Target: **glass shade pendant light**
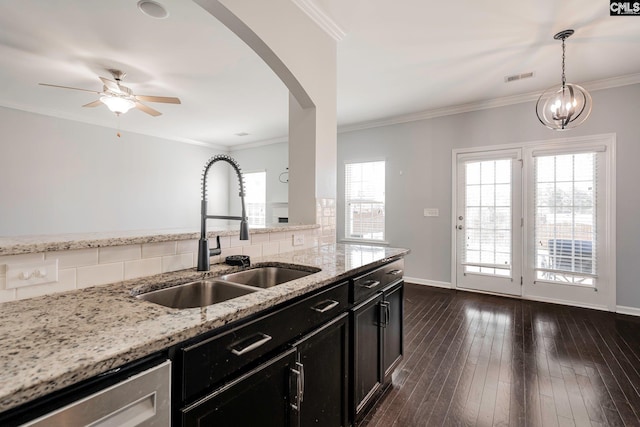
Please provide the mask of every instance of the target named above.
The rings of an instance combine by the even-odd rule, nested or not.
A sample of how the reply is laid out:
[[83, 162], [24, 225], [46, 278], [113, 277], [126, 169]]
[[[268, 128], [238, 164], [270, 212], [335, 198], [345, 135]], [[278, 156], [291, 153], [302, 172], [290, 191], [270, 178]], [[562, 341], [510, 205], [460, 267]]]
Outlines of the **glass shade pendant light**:
[[562, 80], [560, 86], [554, 86], [544, 91], [539, 98], [536, 104], [536, 113], [538, 118], [543, 125], [554, 130], [564, 130], [573, 128], [584, 122], [588, 117], [591, 111], [592, 103], [591, 97], [587, 91], [579, 85], [566, 83], [565, 72], [565, 40], [573, 34], [574, 30], [568, 29], [555, 34], [554, 39], [562, 41]]

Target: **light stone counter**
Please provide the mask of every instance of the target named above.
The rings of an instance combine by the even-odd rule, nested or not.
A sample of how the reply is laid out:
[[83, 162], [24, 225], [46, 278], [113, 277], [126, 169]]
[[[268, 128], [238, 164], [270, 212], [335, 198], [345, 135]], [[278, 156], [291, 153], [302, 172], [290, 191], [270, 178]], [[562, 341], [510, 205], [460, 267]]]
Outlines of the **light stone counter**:
[[[0, 237], [0, 256], [42, 252], [57, 251], [148, 243], [200, 239], [200, 233], [192, 230], [178, 229], [164, 229], [162, 230], [151, 230], [81, 233], [54, 235], [43, 235], [21, 236]], [[255, 234], [283, 232], [321, 228], [315, 224], [309, 225], [277, 224], [264, 227], [251, 226], [249, 234]], [[235, 235], [239, 233], [239, 226], [219, 227], [213, 227], [209, 226], [207, 236], [211, 238]]]
[[[409, 250], [396, 248], [346, 244], [335, 244], [322, 246], [302, 251], [252, 259], [253, 266], [263, 263], [271, 265], [294, 264], [320, 268], [320, 272], [277, 286], [203, 308], [183, 309], [171, 309], [137, 299], [132, 295], [167, 285], [183, 283], [203, 277], [204, 273], [192, 269], [19, 301], [0, 304], [0, 412], [121, 365], [162, 350], [180, 342], [365, 270], [405, 256]], [[222, 264], [212, 265], [210, 276], [216, 276], [236, 269]]]

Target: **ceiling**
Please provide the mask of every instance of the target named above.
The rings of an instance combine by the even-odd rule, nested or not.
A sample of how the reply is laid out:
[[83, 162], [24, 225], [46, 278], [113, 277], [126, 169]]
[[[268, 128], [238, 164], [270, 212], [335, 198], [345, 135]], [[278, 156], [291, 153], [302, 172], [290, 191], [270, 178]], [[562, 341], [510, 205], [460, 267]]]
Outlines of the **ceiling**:
[[[186, 0], [159, 0], [170, 14], [163, 20], [153, 19], [138, 11], [135, 0], [3, 0], [0, 4], [0, 105], [9, 107], [182, 141], [229, 147], [258, 142], [287, 140], [288, 92], [273, 72], [238, 38], [196, 4]], [[450, 3], [419, 0], [386, 1], [382, 0], [292, 0], [297, 4], [311, 6], [338, 30], [338, 123], [342, 130], [468, 104], [538, 92], [560, 81], [561, 46], [552, 34], [570, 27], [577, 31], [567, 42], [567, 80], [578, 84], [627, 75], [640, 82], [640, 17], [610, 17], [606, 3], [599, 0], [522, 0], [517, 2], [502, 0], [481, 0]], [[97, 76], [109, 77], [109, 68], [121, 69], [127, 73], [124, 83], [137, 94], [180, 97], [182, 105], [148, 103], [164, 115], [154, 118], [134, 109], [118, 118], [104, 107], [81, 108], [99, 96], [90, 93], [39, 86], [40, 82], [100, 91], [103, 87]], [[505, 76], [533, 71], [535, 77], [505, 84]]]

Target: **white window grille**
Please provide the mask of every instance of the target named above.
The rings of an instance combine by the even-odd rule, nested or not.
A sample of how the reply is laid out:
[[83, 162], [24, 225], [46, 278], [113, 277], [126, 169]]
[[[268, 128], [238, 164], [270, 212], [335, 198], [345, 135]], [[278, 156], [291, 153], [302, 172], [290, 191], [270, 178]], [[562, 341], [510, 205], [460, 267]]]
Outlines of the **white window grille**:
[[597, 152], [547, 154], [534, 152], [534, 212], [535, 280], [577, 285], [596, 286], [598, 266], [596, 254], [597, 250], [598, 223], [597, 219], [598, 205], [597, 194], [598, 172]]
[[376, 161], [372, 162], [350, 163], [345, 164], [345, 238], [378, 241], [384, 241], [385, 237], [385, 161]]
[[245, 202], [249, 225], [258, 226], [264, 226], [266, 221], [266, 172], [262, 171], [263, 172], [257, 172], [243, 173], [245, 188]]
[[463, 264], [465, 268], [465, 273], [475, 273], [507, 276], [511, 276], [512, 256], [511, 240], [512, 228], [511, 212], [512, 176], [512, 159], [498, 159], [500, 160], [470, 161], [465, 163], [465, 246], [463, 250]]

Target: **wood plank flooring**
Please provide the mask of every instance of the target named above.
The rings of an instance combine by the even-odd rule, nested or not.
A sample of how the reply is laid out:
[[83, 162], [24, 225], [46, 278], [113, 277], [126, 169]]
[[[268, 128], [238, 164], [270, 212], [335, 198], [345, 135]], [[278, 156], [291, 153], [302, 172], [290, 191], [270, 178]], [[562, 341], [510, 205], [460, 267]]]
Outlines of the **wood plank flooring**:
[[472, 426], [640, 426], [640, 318], [591, 310], [407, 284], [405, 288], [405, 357], [394, 373], [392, 384], [362, 421], [358, 427]]

